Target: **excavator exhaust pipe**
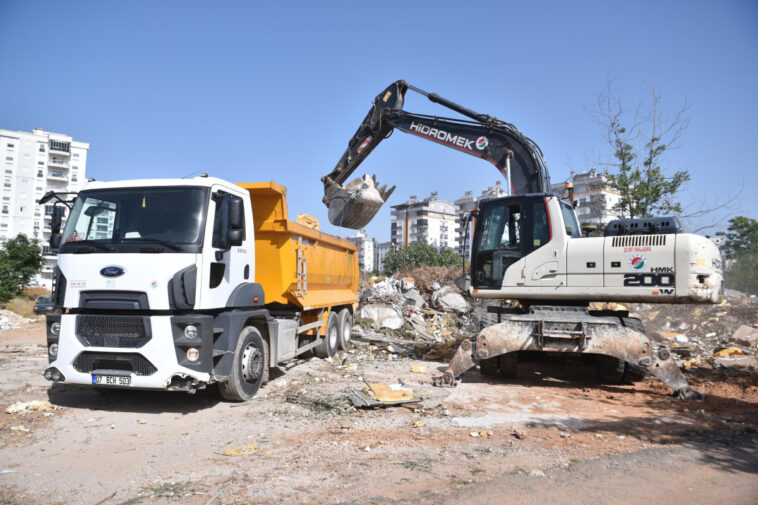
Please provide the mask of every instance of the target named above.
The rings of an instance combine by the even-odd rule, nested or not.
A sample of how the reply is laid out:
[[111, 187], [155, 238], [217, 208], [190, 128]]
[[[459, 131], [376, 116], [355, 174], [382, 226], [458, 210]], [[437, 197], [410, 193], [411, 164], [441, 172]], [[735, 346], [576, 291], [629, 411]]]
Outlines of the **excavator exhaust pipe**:
[[344, 187], [337, 183], [326, 184], [324, 200], [328, 207], [328, 214], [329, 220], [332, 225], [353, 229], [360, 229], [366, 226], [373, 218], [395, 189], [395, 185], [388, 190], [386, 186], [378, 187], [376, 176], [370, 177], [366, 174], [361, 178], [357, 178]]

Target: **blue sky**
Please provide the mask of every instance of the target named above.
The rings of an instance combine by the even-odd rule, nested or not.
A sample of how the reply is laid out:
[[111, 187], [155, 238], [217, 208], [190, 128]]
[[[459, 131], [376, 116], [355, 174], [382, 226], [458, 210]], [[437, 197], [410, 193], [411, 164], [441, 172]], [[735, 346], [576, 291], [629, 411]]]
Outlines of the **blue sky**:
[[[307, 212], [319, 218], [325, 230], [345, 235], [352, 232], [328, 226], [319, 178], [333, 168], [376, 94], [398, 78], [515, 125], [542, 147], [554, 182], [565, 179], [571, 169], [582, 171], [608, 158], [599, 127], [587, 112], [611, 76], [628, 110], [634, 111], [653, 85], [661, 95], [664, 113], [673, 115], [687, 99], [690, 125], [680, 141], [681, 147], [667, 156], [667, 167], [690, 170], [693, 179], [679, 197], [687, 207], [723, 201], [744, 187], [743, 197], [731, 212], [758, 218], [758, 200], [752, 196], [758, 183], [755, 148], [758, 143], [758, 3], [751, 1], [689, 2], [187, 2], [57, 2], [0, 0], [0, 128], [28, 131], [35, 128], [67, 133], [91, 144], [87, 174], [100, 180], [182, 176], [200, 171], [237, 182], [274, 179], [288, 187], [290, 213]], [[468, 189], [478, 192], [498, 179], [498, 172], [488, 163], [398, 132], [375, 150], [355, 174], [375, 173], [381, 182], [399, 186], [367, 231], [382, 241], [389, 237], [389, 205], [400, 203], [413, 193], [423, 197], [433, 190], [452, 201]], [[409, 93], [405, 110], [449, 116], [448, 111]]]

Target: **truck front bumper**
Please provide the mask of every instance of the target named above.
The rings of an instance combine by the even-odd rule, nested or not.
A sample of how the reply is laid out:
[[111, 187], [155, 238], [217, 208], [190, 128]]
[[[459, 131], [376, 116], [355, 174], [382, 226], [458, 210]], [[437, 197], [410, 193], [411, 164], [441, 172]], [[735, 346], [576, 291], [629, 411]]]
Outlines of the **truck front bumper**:
[[[46, 379], [69, 384], [94, 385], [97, 375], [130, 378], [128, 387], [146, 389], [194, 390], [210, 382], [213, 358], [212, 343], [213, 332], [211, 316], [118, 316], [100, 315], [56, 314], [47, 317], [48, 350], [50, 363], [45, 372]], [[124, 322], [124, 318], [136, 318], [144, 323], [147, 335], [137, 341], [133, 336], [118, 335], [124, 331], [118, 324]], [[184, 329], [190, 323], [198, 329], [195, 338], [187, 338], [184, 334]], [[92, 322], [82, 320], [88, 317], [102, 319], [102, 326], [92, 326]], [[187, 357], [190, 349], [198, 351], [189, 354], [198, 358], [192, 361]], [[51, 350], [54, 343], [57, 347], [55, 354]], [[52, 325], [57, 322], [59, 326], [53, 331]], [[125, 320], [131, 324], [136, 319]]]

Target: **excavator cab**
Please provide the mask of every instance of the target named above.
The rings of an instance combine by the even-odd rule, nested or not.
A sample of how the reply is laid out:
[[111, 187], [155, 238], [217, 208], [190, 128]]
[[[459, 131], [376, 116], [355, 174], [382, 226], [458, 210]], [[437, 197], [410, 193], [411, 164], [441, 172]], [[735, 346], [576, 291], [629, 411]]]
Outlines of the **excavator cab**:
[[544, 194], [535, 194], [486, 200], [480, 204], [479, 213], [474, 232], [471, 257], [472, 287], [484, 289], [497, 289], [501, 287], [506, 270], [514, 263], [550, 241], [551, 237], [551, 228]]

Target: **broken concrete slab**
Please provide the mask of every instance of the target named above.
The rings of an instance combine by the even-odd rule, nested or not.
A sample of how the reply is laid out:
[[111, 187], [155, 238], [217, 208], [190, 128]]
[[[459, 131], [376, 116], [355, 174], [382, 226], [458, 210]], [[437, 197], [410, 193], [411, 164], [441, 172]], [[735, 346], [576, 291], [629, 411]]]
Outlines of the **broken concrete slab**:
[[439, 309], [449, 312], [455, 312], [463, 314], [470, 312], [472, 308], [471, 304], [458, 292], [451, 286], [444, 286], [433, 293], [431, 299], [432, 306]]
[[399, 310], [393, 307], [387, 305], [373, 304], [363, 306], [360, 310], [357, 317], [374, 320], [373, 328], [376, 330], [383, 328], [394, 330], [399, 329], [403, 326], [404, 322], [403, 316]]
[[753, 328], [742, 324], [733, 334], [730, 341], [740, 345], [754, 348], [758, 348], [758, 328]]

